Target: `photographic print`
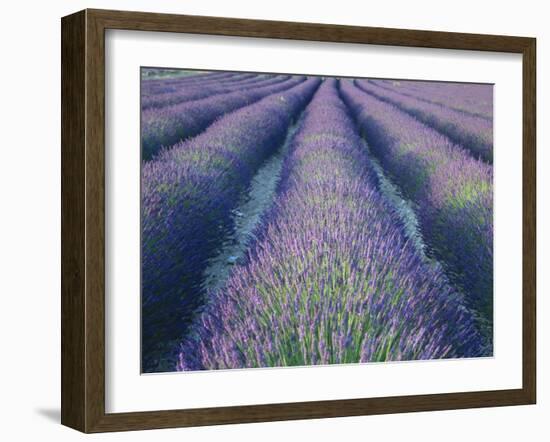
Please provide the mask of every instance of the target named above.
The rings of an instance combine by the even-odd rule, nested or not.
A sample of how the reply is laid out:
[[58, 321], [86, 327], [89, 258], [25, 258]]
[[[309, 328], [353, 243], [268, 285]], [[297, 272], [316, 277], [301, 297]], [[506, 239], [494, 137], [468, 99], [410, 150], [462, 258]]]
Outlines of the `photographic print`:
[[142, 67], [141, 80], [141, 372], [146, 373], [490, 357], [493, 353], [493, 85], [487, 84], [246, 72], [207, 71]]

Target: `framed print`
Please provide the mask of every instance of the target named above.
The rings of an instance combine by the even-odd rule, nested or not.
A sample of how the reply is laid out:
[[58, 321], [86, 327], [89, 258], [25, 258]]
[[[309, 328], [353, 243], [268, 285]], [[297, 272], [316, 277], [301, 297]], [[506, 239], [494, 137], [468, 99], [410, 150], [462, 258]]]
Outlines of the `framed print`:
[[536, 401], [535, 301], [536, 279], [535, 39], [530, 38], [97, 10], [87, 10], [62, 18], [62, 423], [84, 432], [96, 432], [529, 404]]

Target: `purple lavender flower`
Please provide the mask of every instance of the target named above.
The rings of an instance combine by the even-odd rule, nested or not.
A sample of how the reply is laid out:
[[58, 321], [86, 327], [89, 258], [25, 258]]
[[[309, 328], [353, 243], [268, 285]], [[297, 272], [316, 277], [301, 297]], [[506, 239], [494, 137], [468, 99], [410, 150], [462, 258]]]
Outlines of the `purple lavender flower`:
[[176, 91], [180, 86], [191, 85], [189, 86], [201, 84], [206, 85], [238, 78], [243, 74], [232, 72], [207, 72], [209, 73], [204, 73], [175, 78], [151, 79], [142, 79], [141, 95], [146, 96], [171, 92]]
[[445, 106], [460, 112], [492, 121], [493, 117], [493, 86], [488, 84], [473, 84], [461, 83], [439, 82], [395, 80], [369, 80], [371, 83], [394, 92], [434, 104]]
[[256, 102], [272, 94], [287, 90], [305, 81], [305, 77], [292, 77], [284, 81], [218, 95], [159, 108], [150, 108], [142, 112], [142, 129], [141, 133], [142, 149], [142, 158], [147, 161], [159, 153], [163, 148], [167, 148], [180, 141], [195, 136], [204, 130], [217, 119], [230, 112]]
[[262, 76], [251, 74], [239, 76], [241, 77], [217, 81], [210, 84], [203, 82], [198, 82], [195, 84], [184, 84], [171, 87], [169, 92], [142, 96], [141, 106], [142, 110], [157, 107], [168, 106], [190, 101], [206, 98], [211, 96], [239, 91], [248, 88], [262, 86], [262, 87], [288, 80], [291, 76]]
[[460, 144], [466, 149], [472, 153], [475, 158], [480, 158], [490, 163], [493, 161], [493, 136], [492, 121], [485, 118], [469, 115], [438, 104], [435, 104], [415, 98], [410, 95], [401, 94], [387, 88], [383, 88], [369, 80], [354, 80], [357, 87], [380, 100], [390, 103], [419, 120], [444, 134], [456, 143]]
[[441, 270], [423, 260], [406, 236], [399, 218], [381, 194], [367, 152], [345, 105], [339, 97], [336, 80], [324, 81], [307, 108], [300, 128], [293, 139], [290, 153], [285, 160], [278, 196], [256, 235], [257, 240], [250, 250], [245, 265], [237, 266], [224, 288], [209, 294], [209, 303], [196, 320], [180, 347], [178, 370], [304, 365], [478, 356], [483, 355], [484, 349], [471, 312], [465, 308], [463, 296], [451, 287]]
[[[231, 226], [231, 211], [261, 163], [283, 143], [289, 126], [307, 104], [320, 83], [319, 79], [299, 80], [289, 83], [287, 89], [271, 94], [257, 102], [224, 116], [216, 121], [201, 135], [173, 146], [142, 166], [142, 351], [146, 370], [151, 367], [150, 355], [154, 354], [158, 345], [181, 336], [195, 309], [201, 302], [201, 277], [207, 261], [225, 233]], [[227, 358], [239, 354], [227, 348]], [[215, 326], [216, 320], [210, 319], [204, 326]]]
[[489, 326], [492, 322], [493, 308], [493, 168], [486, 163], [475, 159], [463, 148], [393, 105], [378, 99], [355, 86], [352, 82], [343, 81], [340, 88], [341, 94], [373, 151], [401, 189], [404, 195], [415, 203], [424, 238], [431, 247], [431, 253], [444, 265], [451, 280], [466, 293], [468, 306], [476, 311]]

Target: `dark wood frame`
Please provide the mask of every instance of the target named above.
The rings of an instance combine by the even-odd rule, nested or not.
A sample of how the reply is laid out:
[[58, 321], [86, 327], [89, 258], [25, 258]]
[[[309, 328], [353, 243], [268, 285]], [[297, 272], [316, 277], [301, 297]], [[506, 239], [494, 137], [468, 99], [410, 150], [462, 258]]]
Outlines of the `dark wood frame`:
[[[528, 404], [534, 404], [536, 400], [536, 79], [536, 40], [532, 38], [285, 22], [99, 10], [85, 10], [62, 18], [62, 308], [62, 423], [84, 432], [98, 432], [331, 417]], [[288, 39], [518, 53], [523, 55], [523, 385], [520, 389], [292, 403], [263, 405], [107, 414], [105, 410], [105, 272], [104, 268], [105, 238], [105, 86], [104, 81], [106, 29], [120, 29]]]

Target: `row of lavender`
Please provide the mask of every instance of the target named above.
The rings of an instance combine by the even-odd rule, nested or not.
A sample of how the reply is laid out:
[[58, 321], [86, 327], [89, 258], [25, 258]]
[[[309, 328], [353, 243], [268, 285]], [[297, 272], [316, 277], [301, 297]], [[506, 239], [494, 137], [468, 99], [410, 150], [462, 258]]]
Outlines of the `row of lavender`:
[[[166, 299], [162, 296], [157, 297], [160, 299], [159, 303], [152, 303], [148, 312], [144, 309], [144, 319], [146, 315], [153, 321], [149, 321], [150, 329], [150, 333], [144, 333], [144, 344], [146, 341], [146, 336], [149, 335], [149, 344], [154, 346], [155, 342], [159, 342], [166, 338], [166, 331], [168, 331], [168, 335], [177, 336], [181, 335], [182, 329], [182, 324], [189, 323], [190, 317], [183, 318], [184, 315], [182, 313], [178, 313], [178, 311], [190, 312], [194, 309], [190, 308], [190, 304], [197, 304], [198, 299], [194, 299], [192, 302], [188, 303], [189, 300], [183, 300], [183, 303], [180, 294], [180, 298], [173, 297], [167, 297], [172, 299], [172, 303], [165, 303]], [[200, 256], [200, 245], [197, 250], [193, 249], [192, 244], [190, 245], [193, 250], [191, 254], [181, 251], [182, 240], [183, 239], [176, 234], [176, 235], [170, 237], [168, 241], [162, 242], [157, 242], [158, 238], [154, 238], [154, 234], [153, 237], [152, 247], [156, 249], [153, 254], [157, 253], [158, 255], [165, 253], [168, 245], [168, 250], [171, 245], [174, 249], [174, 253], [177, 249], [179, 251], [175, 252], [178, 253], [180, 257], [180, 262], [175, 265], [174, 267], [164, 274], [164, 278], [165, 276], [172, 277], [176, 276], [179, 270], [178, 265], [183, 264], [184, 260], [188, 262], [190, 266], [193, 266], [193, 262], [188, 260], [188, 256], [193, 256], [193, 253], [195, 253], [194, 257]], [[188, 295], [190, 293], [199, 293], [193, 287], [200, 283], [200, 278], [197, 276], [201, 274], [200, 270], [204, 267], [205, 258], [204, 257], [208, 255], [208, 250], [212, 250], [216, 245], [219, 240], [220, 235], [213, 234], [213, 235], [209, 232], [211, 240], [206, 242], [211, 244], [206, 244], [203, 246], [206, 251], [202, 258], [195, 261], [194, 275], [190, 275], [184, 276], [184, 281], [187, 277], [187, 279], [181, 287], [183, 287], [179, 292], [184, 292]], [[177, 219], [178, 213], [177, 215], [178, 210], [174, 210], [168, 220], [164, 218], [165, 212], [156, 220], [168, 221], [169, 226], [164, 226], [165, 229], [171, 229], [174, 225], [179, 225], [181, 218]], [[180, 199], [179, 203], [179, 210], [183, 207], [190, 213], [195, 213], [195, 200], [177, 197], [175, 199]], [[184, 154], [180, 159], [180, 163], [176, 167], [176, 168], [180, 167], [184, 164], [188, 164], [191, 157], [194, 161], [198, 160], [202, 156], [196, 149], [194, 153], [192, 150], [187, 158]], [[167, 185], [170, 189], [170, 185], [173, 191], [177, 187], [177, 183], [186, 182], [185, 176], [186, 177], [185, 173], [174, 179], [171, 184], [163, 181], [160, 187], [164, 191]], [[197, 234], [197, 236], [204, 235], [204, 232], [207, 232], [208, 224], [200, 227], [205, 227], [205, 229], [200, 229], [193, 231], [192, 229], [187, 231], [187, 233], [192, 232], [193, 234]], [[210, 206], [210, 208], [215, 207], [214, 211], [220, 209], [220, 203], [225, 204], [226, 202], [222, 198], [219, 199]], [[224, 139], [223, 138], [222, 130], [217, 132], [218, 140], [221, 143], [227, 141], [231, 143], [231, 137]], [[183, 149], [187, 146], [193, 145], [198, 148], [199, 144], [194, 144], [190, 142], [186, 143], [181, 143], [180, 151], [179, 155], [181, 155]], [[235, 198], [224, 208], [226, 215], [230, 209], [234, 204], [236, 200]], [[167, 312], [165, 311], [169, 305], [171, 305], [177, 308], [173, 308], [171, 315], [171, 320], [166, 314]], [[405, 356], [403, 358], [415, 358], [409, 353], [407, 353], [400, 350], [398, 353]], [[196, 138], [200, 141], [202, 137], [204, 143], [205, 136], [211, 133], [211, 128], [202, 136]], [[214, 167], [224, 166], [223, 161], [220, 163], [219, 161], [215, 166], [213, 162], [208, 165]], [[238, 82], [242, 80], [237, 77], [233, 77], [233, 80], [228, 81], [229, 84], [232, 81]], [[159, 273], [155, 274], [151, 274], [152, 278], [158, 281]], [[169, 155], [168, 151], [165, 151], [158, 159], [162, 157], [168, 157]], [[200, 243], [199, 238], [191, 238], [192, 235], [189, 235], [188, 239], [196, 239], [195, 243], [198, 244]], [[171, 172], [172, 176], [177, 175], [176, 169], [172, 168]], [[476, 355], [482, 354], [487, 349], [479, 351], [475, 350]], [[224, 226], [218, 225], [220, 232], [224, 232]], [[348, 359], [346, 358], [342, 359], [338, 359], [338, 361], [350, 361], [354, 358]], [[375, 353], [371, 353], [371, 360], [376, 360]], [[191, 166], [195, 166], [199, 165], [199, 174], [201, 165], [199, 162], [195, 164], [191, 164]], [[154, 199], [155, 195], [154, 196], [155, 190], [151, 191], [151, 199]], [[477, 183], [471, 183], [471, 186], [476, 190]], [[257, 170], [257, 165], [249, 170], [251, 174], [256, 168]], [[171, 205], [175, 201], [171, 196], [167, 199], [172, 201]], [[259, 137], [256, 141], [261, 145], [262, 141]], [[468, 236], [468, 233], [465, 228], [462, 232]], [[144, 329], [148, 328], [147, 327], [147, 320], [144, 324]], [[194, 363], [197, 367], [197, 362], [195, 361], [190, 364], [192, 367]], [[447, 268], [448, 273], [453, 273], [454, 269], [449, 272], [449, 268]], [[328, 360], [325, 358], [320, 359], [321, 362]], [[277, 362], [276, 365], [286, 365], [279, 362]], [[185, 290], [185, 283], [189, 289], [190, 290]], [[164, 332], [165, 336], [161, 339], [161, 336]], [[441, 355], [439, 356], [430, 356], [433, 357], [444, 357]], [[219, 80], [214, 80], [215, 83], [221, 81]], [[154, 352], [149, 351], [149, 354], [154, 354]], [[173, 327], [169, 325], [173, 321]], [[466, 355], [467, 353], [463, 351], [462, 354]], [[312, 356], [312, 358], [317, 358], [318, 354], [317, 356]], [[379, 101], [371, 97], [369, 97], [376, 101]], [[144, 349], [146, 354], [148, 349]], [[241, 192], [237, 190], [236, 194]], [[392, 358], [385, 355], [386, 358]], [[401, 358], [401, 356], [397, 356], [396, 358]], [[242, 81], [246, 83], [246, 79]], [[201, 209], [199, 201], [199, 209]], [[211, 226], [214, 224], [210, 223], [209, 225]], [[177, 330], [175, 334], [173, 330]], [[152, 162], [157, 164], [157, 161]], [[491, 256], [491, 263], [492, 261], [492, 254]], [[200, 334], [200, 330], [199, 332], [194, 332]], [[469, 346], [473, 349], [475, 347]], [[246, 186], [245, 184], [241, 189]], [[238, 111], [233, 113], [239, 113]], [[213, 125], [214, 128], [217, 125]], [[190, 241], [191, 244], [194, 241]], [[186, 364], [183, 361], [182, 364]], [[213, 133], [216, 134], [215, 130]], [[216, 136], [214, 134], [214, 139]], [[146, 303], [144, 301], [144, 306]], [[470, 306], [472, 305], [470, 301]], [[453, 296], [456, 298], [456, 295]], [[227, 181], [225, 184], [227, 185]], [[147, 293], [151, 293], [150, 291]], [[491, 228], [492, 230], [492, 223]], [[491, 247], [492, 249], [492, 242]], [[391, 133], [390, 136], [391, 139]], [[200, 225], [200, 219], [199, 222]]]
[[291, 124], [310, 100], [321, 80], [316, 79], [295, 78], [284, 82], [284, 86], [265, 88], [261, 92], [243, 93], [248, 99], [255, 93], [260, 101], [225, 115], [212, 124], [205, 132], [189, 140], [181, 142], [162, 152], [152, 160], [143, 164], [142, 171], [142, 340], [143, 367], [147, 371], [154, 371], [166, 352], [164, 345], [183, 334], [194, 310], [201, 303], [200, 292], [201, 277], [207, 260], [230, 227], [230, 212], [261, 163], [281, 145]]
[[264, 83], [260, 83], [244, 90], [238, 89], [232, 92], [212, 95], [205, 98], [157, 108], [150, 108], [143, 111], [141, 115], [142, 156], [143, 160], [149, 160], [159, 153], [164, 147], [168, 147], [178, 142], [195, 136], [202, 132], [218, 118], [228, 113], [258, 101], [272, 94], [289, 89], [296, 85], [305, 81], [306, 77], [299, 77], [276, 76]]
[[419, 99], [412, 96], [403, 94], [386, 86], [382, 87], [371, 80], [356, 80], [355, 83], [357, 87], [381, 100], [391, 104], [445, 135], [456, 143], [460, 144], [470, 151], [473, 156], [492, 164], [493, 160], [493, 134], [492, 121], [485, 118], [474, 116], [451, 108], [447, 106], [432, 103], [428, 101]]
[[446, 83], [439, 82], [380, 80], [370, 80], [374, 84], [401, 94], [415, 98], [419, 100], [448, 107], [457, 111], [472, 115], [481, 117], [491, 121], [493, 117], [493, 91], [491, 86], [482, 84]]
[[444, 266], [451, 280], [466, 293], [469, 307], [475, 311], [487, 328], [486, 334], [490, 336], [493, 312], [493, 171], [492, 166], [471, 156], [468, 151], [393, 105], [380, 100], [369, 94], [352, 82], [344, 81], [341, 85], [341, 94], [373, 151], [401, 189], [404, 195], [416, 205], [423, 237], [431, 248], [431, 252]]
[[[478, 356], [484, 354], [483, 340], [476, 329], [473, 315], [466, 307], [462, 295], [452, 288], [439, 268], [424, 261], [406, 236], [399, 218], [380, 193], [369, 157], [345, 103], [340, 99], [336, 80], [325, 80], [308, 107], [285, 162], [278, 197], [257, 234], [257, 241], [250, 251], [245, 265], [237, 267], [223, 289], [209, 294], [206, 308], [194, 323], [181, 347], [177, 369], [184, 370], [277, 366]], [[354, 110], [358, 107], [359, 95], [366, 95], [343, 85], [342, 94]], [[361, 112], [355, 112], [360, 122]]]
[[202, 84], [206, 85], [211, 84], [215, 84], [216, 82], [223, 81], [238, 77], [241, 74], [232, 72], [208, 72], [206, 73], [197, 73], [193, 75], [185, 76], [176, 78], [160, 79], [153, 79], [142, 81], [141, 96], [147, 96], [165, 93], [174, 92], [179, 88], [186, 85], [194, 86], [192, 85]]
[[289, 76], [264, 76], [252, 74], [245, 74], [233, 77], [213, 82], [196, 82], [192, 84], [179, 85], [173, 88], [174, 90], [164, 93], [159, 93], [148, 96], [142, 96], [141, 105], [142, 109], [167, 106], [208, 97], [213, 95], [241, 91], [244, 89], [261, 85], [263, 86], [283, 81], [291, 77]]

